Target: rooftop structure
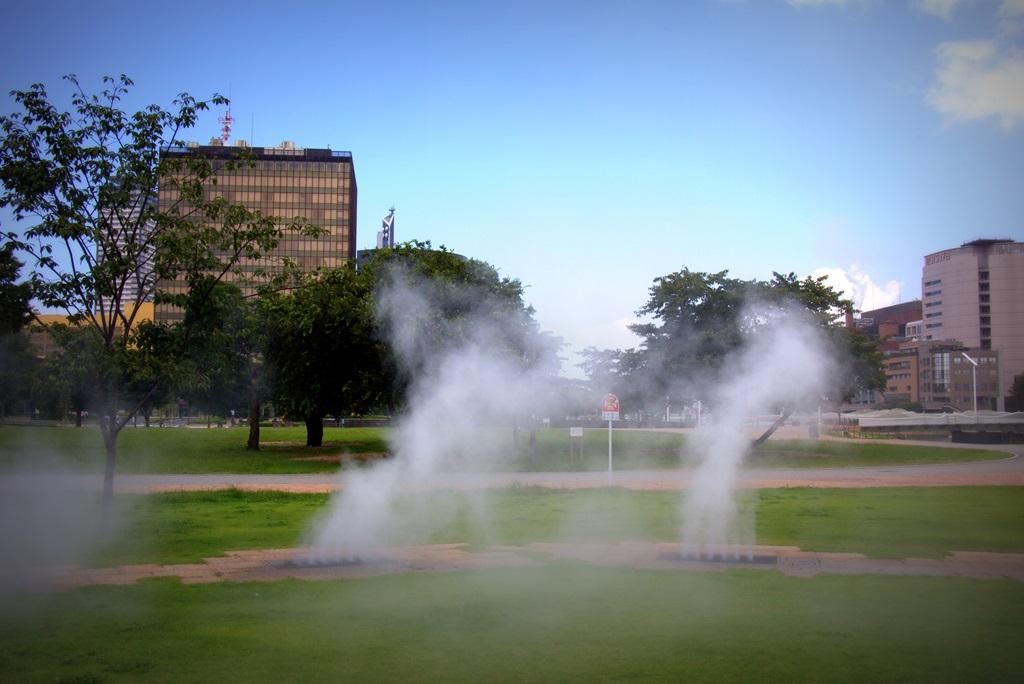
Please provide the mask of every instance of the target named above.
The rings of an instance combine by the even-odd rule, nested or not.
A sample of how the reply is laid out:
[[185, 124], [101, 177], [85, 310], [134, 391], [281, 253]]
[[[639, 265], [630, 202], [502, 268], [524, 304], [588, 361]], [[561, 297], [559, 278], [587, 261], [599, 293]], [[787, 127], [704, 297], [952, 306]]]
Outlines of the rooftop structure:
[[872, 335], [883, 337], [902, 337], [906, 335], [905, 328], [907, 323], [922, 319], [922, 304], [920, 300], [915, 300], [868, 311], [863, 311], [855, 321], [857, 327]]

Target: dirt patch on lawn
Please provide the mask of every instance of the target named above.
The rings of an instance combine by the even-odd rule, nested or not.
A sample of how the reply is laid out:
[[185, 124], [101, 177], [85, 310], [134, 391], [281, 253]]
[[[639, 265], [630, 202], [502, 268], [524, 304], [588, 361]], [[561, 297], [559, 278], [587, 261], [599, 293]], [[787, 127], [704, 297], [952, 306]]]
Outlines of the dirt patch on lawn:
[[360, 452], [356, 453], [325, 454], [315, 455], [295, 456], [289, 457], [289, 460], [296, 461], [327, 462], [336, 462], [340, 463], [346, 461], [358, 463], [364, 463], [384, 459], [391, 455], [386, 452]]
[[992, 472], [988, 473], [966, 473], [888, 474], [881, 476], [872, 475], [861, 477], [851, 476], [817, 477], [812, 480], [800, 478], [779, 478], [765, 477], [743, 481], [739, 486], [746, 489], [767, 489], [793, 487], [832, 488], [918, 487], [993, 486], [1024, 486], [1024, 472]]
[[340, 463], [349, 462], [359, 464], [371, 462], [384, 459], [391, 455], [386, 452], [362, 452], [358, 453], [322, 454], [313, 455], [292, 456], [287, 459], [291, 461], [318, 462]]
[[[969, 486], [1024, 486], [1024, 472], [990, 472], [986, 473], [950, 473], [865, 475], [861, 476], [847, 475], [807, 477], [763, 476], [742, 478], [737, 486], [741, 489], [820, 488], [942, 487]], [[342, 490], [345, 486], [329, 473], [320, 481], [294, 481], [286, 475], [276, 479], [271, 475], [258, 482], [227, 478], [207, 481], [183, 475], [181, 482], [157, 482], [118, 485], [118, 491], [136, 493], [153, 493], [171, 491], [212, 491], [228, 489], [238, 489], [244, 491], [277, 491], [297, 493], [329, 493]], [[549, 478], [532, 478], [521, 480], [510, 478], [495, 481], [488, 486], [498, 488], [519, 485], [556, 489], [587, 489], [605, 487], [607, 482], [601, 479], [574, 479], [554, 475]], [[614, 486], [631, 490], [654, 491], [678, 491], [690, 487], [689, 477], [671, 477], [667, 475], [616, 481]], [[447, 487], [454, 489], [480, 488], [479, 484], [448, 483]], [[333, 457], [314, 457], [318, 460], [341, 463], [352, 462]]]
[[365, 463], [389, 458], [392, 455], [388, 452], [347, 452], [342, 454], [341, 458], [344, 460], [360, 463]]
[[265, 484], [225, 483], [226, 484], [209, 483], [154, 484], [120, 488], [118, 491], [139, 494], [152, 494], [166, 492], [200, 492], [234, 490], [249, 492], [265, 492], [269, 491], [302, 494], [321, 494], [339, 491], [340, 487], [329, 482], [317, 483], [285, 483], [272, 482]]

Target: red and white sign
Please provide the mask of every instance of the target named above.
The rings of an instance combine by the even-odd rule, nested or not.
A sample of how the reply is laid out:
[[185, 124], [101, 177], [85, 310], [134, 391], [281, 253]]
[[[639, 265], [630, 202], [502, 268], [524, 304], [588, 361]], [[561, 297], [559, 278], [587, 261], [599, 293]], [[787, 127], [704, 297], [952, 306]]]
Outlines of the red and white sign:
[[606, 394], [603, 400], [601, 410], [602, 416], [602, 420], [607, 421], [615, 421], [619, 420], [619, 415], [620, 411], [619, 400], [617, 396], [613, 394]]

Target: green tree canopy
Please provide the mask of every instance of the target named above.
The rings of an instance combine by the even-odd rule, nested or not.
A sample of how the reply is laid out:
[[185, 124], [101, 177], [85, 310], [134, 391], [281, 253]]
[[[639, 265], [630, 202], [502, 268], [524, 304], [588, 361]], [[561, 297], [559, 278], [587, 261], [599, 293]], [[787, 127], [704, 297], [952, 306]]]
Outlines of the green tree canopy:
[[525, 303], [523, 285], [518, 279], [503, 276], [491, 264], [475, 259], [462, 257], [443, 247], [434, 250], [429, 242], [412, 242], [378, 251], [362, 270], [371, 281], [377, 315], [377, 337], [383, 342], [381, 367], [385, 375], [386, 403], [392, 408], [403, 406], [411, 380], [421, 376], [444, 354], [473, 342], [486, 346], [490, 354], [501, 357], [524, 370], [546, 369], [553, 376], [557, 371], [561, 341], [540, 329], [535, 320], [533, 308]]
[[1014, 376], [1012, 385], [1005, 402], [1006, 410], [1011, 412], [1018, 411], [1024, 411], [1024, 373]]
[[[18, 111], [0, 117], [0, 206], [12, 209], [18, 224], [3, 235], [30, 258], [29, 280], [34, 297], [45, 307], [66, 311], [72, 323], [92, 328], [100, 338], [105, 358], [95, 389], [106, 453], [105, 494], [110, 499], [119, 432], [162, 382], [155, 378], [148, 392], [138, 393], [126, 413], [120, 414], [127, 374], [120, 363], [131, 363], [143, 300], [156, 295], [158, 279], [180, 279], [193, 284], [202, 275], [218, 280], [233, 272], [241, 278], [240, 261], [259, 258], [275, 247], [285, 229], [317, 234], [319, 230], [300, 219], [286, 221], [231, 203], [209, 190], [215, 179], [212, 163], [199, 156], [168, 157], [162, 152], [179, 144], [181, 132], [195, 125], [200, 113], [227, 100], [217, 95], [204, 102], [182, 92], [168, 109], [154, 104], [133, 113], [119, 107], [133, 83], [126, 77], [106, 78], [100, 94], [88, 94], [73, 75], [66, 78], [72, 89], [70, 109], [63, 110], [52, 104], [43, 84], [11, 93]], [[162, 187], [178, 198], [172, 206], [161, 205], [157, 200]]]
[[20, 270], [24, 264], [16, 258], [13, 242], [0, 246], [0, 421], [13, 406], [29, 399], [29, 376], [35, 361], [26, 338], [21, 332], [33, 318], [30, 306], [31, 290], [29, 283], [19, 283]]
[[59, 324], [50, 325], [49, 332], [59, 350], [49, 355], [38, 364], [34, 372], [32, 392], [37, 405], [62, 419], [70, 412], [75, 413], [75, 425], [81, 427], [84, 412], [94, 407], [96, 398], [96, 383], [106, 373], [103, 365], [112, 359], [104, 353], [103, 339], [93, 327]]
[[378, 251], [357, 270], [351, 266], [311, 275], [289, 292], [270, 293], [262, 299], [261, 308], [267, 327], [266, 355], [276, 404], [291, 417], [306, 421], [308, 446], [321, 445], [323, 416], [347, 414], [380, 408], [391, 412], [403, 408], [411, 382], [428, 372], [445, 354], [474, 342], [486, 343], [488, 353], [500, 355], [526, 370], [557, 362], [557, 341], [539, 332], [531, 308], [524, 303], [521, 282], [500, 275], [495, 268], [481, 261], [463, 258], [444, 248], [433, 249], [429, 243], [413, 242]]
[[678, 394], [683, 386], [690, 393], [704, 382], [711, 382], [748, 338], [766, 326], [773, 325], [788, 308], [795, 306], [808, 313], [826, 332], [841, 363], [841, 377], [836, 378], [837, 393], [848, 394], [860, 387], [877, 388], [882, 386], [881, 356], [876, 342], [841, 323], [854, 304], [826, 283], [826, 278], [800, 278], [793, 273], [783, 274], [777, 272], [767, 281], [737, 279], [729, 276], [727, 271], [712, 273], [684, 269], [655, 279], [647, 302], [636, 312], [647, 320], [630, 327], [642, 340], [641, 346], [632, 350], [586, 350], [582, 367], [594, 380], [622, 389], [624, 402], [636, 401], [631, 411], [649, 404], [661, 407], [666, 395]]
[[10, 242], [0, 246], [0, 336], [21, 331], [33, 318], [30, 304], [32, 295], [30, 283], [24, 282], [18, 282], [20, 271], [24, 264], [16, 258], [14, 242]]
[[307, 446], [322, 446], [324, 416], [329, 414], [344, 415], [365, 409], [381, 391], [380, 352], [374, 330], [375, 320], [369, 278], [350, 265], [310, 276], [300, 286], [289, 292], [268, 293], [261, 302], [262, 315], [266, 323], [266, 353], [276, 404], [291, 417], [303, 420], [307, 427]]

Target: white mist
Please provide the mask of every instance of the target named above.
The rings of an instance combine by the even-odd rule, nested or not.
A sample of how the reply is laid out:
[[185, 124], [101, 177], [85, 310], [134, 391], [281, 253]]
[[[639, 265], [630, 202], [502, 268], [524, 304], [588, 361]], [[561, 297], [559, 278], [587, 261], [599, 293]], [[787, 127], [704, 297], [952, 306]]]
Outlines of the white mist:
[[756, 416], [774, 412], [781, 406], [796, 408], [816, 405], [827, 389], [835, 367], [827, 349], [821, 329], [802, 310], [763, 312], [752, 310], [747, 315], [766, 324], [748, 337], [737, 361], [724, 369], [709, 398], [713, 407], [708, 420], [690, 439], [699, 461], [682, 506], [682, 550], [684, 555], [701, 557], [730, 556], [749, 556], [755, 540], [752, 511], [739, 510], [736, 493], [740, 470], [752, 444], [747, 425]]
[[[390, 333], [390, 342], [404, 368], [413, 373], [407, 411], [401, 418], [392, 445], [393, 457], [363, 469], [343, 472], [343, 489], [333, 496], [326, 513], [315, 522], [309, 542], [315, 559], [340, 559], [364, 557], [400, 538], [407, 540], [410, 527], [426, 541], [431, 533], [449, 525], [459, 506], [438, 506], [415, 494], [443, 486], [443, 474], [456, 470], [462, 473], [492, 470], [512, 449], [512, 426], [516, 419], [543, 412], [542, 398], [551, 394], [544, 390], [553, 370], [549, 366], [524, 364], [522, 358], [508, 352], [510, 337], [522, 334], [521, 320], [495, 318], [493, 308], [476, 315], [471, 311], [457, 320], [459, 343], [444, 349], [430, 348], [438, 325], [448, 325], [440, 313], [453, 296], [465, 303], [466, 291], [431, 292], [428, 284], [398, 274], [378, 301], [378, 312]], [[531, 358], [555, 358], [541, 349], [526, 349]], [[507, 435], [507, 441], [486, 440], [487, 435]], [[471, 498], [486, 495], [476, 490], [464, 496]], [[475, 502], [477, 513], [484, 510], [481, 500]], [[528, 348], [532, 340], [517, 339]]]

